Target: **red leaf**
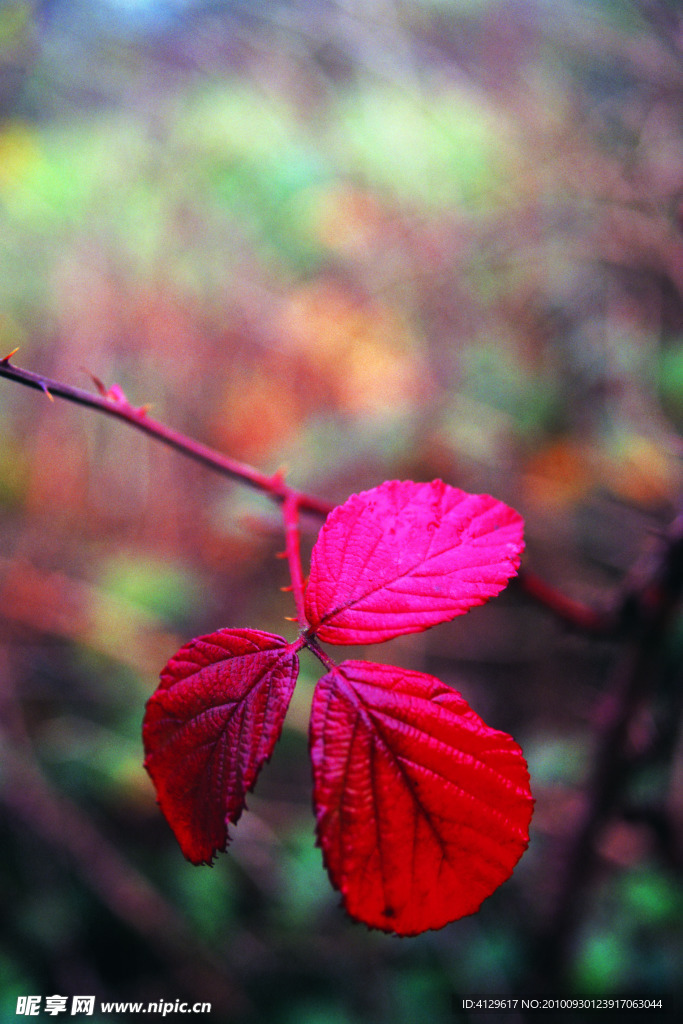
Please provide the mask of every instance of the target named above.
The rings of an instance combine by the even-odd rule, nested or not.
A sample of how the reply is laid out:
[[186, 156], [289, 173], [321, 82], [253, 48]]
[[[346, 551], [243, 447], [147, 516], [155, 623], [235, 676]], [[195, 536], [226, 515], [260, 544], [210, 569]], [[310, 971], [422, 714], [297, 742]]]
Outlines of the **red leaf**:
[[310, 577], [306, 593], [306, 615], [319, 639], [336, 644], [378, 643], [404, 633], [418, 632], [464, 613], [499, 593], [517, 570], [523, 545], [523, 520], [516, 511], [488, 495], [472, 495], [437, 480], [430, 483], [391, 480], [374, 489], [353, 496], [329, 513], [312, 552]]
[[279, 636], [251, 629], [223, 629], [185, 644], [163, 669], [160, 685], [148, 702], [143, 725], [145, 765], [156, 787], [158, 801], [186, 857], [195, 864], [211, 862], [216, 851], [224, 849], [229, 839], [227, 824], [237, 822], [263, 763], [269, 759], [279, 736], [298, 672], [298, 660], [292, 646]]
[[347, 661], [321, 679], [315, 691], [311, 721], [311, 750], [318, 835], [328, 872], [350, 915], [370, 926], [404, 935], [415, 935], [477, 911], [481, 904], [511, 873], [528, 844], [528, 829], [533, 807], [526, 762], [518, 745], [509, 735], [490, 728], [472, 711], [460, 695], [429, 675], [367, 662]]

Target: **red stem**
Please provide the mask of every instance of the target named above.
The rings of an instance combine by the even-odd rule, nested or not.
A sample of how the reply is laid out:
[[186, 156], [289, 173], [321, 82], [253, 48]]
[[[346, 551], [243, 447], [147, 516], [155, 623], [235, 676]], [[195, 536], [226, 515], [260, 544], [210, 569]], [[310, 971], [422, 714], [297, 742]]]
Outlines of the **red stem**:
[[55, 396], [99, 411], [123, 421], [210, 468], [262, 492], [280, 504], [289, 496], [295, 496], [298, 508], [322, 517], [328, 514], [333, 506], [315, 497], [296, 490], [287, 485], [281, 472], [269, 477], [248, 465], [228, 457], [207, 446], [200, 443], [148, 416], [145, 408], [134, 408], [116, 387], [99, 395], [58, 382], [12, 365], [8, 356], [0, 360], [0, 375], [42, 392], [50, 397]]
[[302, 629], [306, 629], [308, 625], [305, 612], [304, 591], [304, 578], [301, 561], [300, 548], [299, 513], [300, 501], [298, 495], [291, 492], [286, 495], [283, 504], [282, 509], [286, 546], [286, 551], [297, 614], [297, 619]]
[[320, 647], [317, 639], [314, 634], [310, 634], [303, 637], [303, 642], [308, 648], [329, 671], [333, 671], [338, 668], [337, 663]]

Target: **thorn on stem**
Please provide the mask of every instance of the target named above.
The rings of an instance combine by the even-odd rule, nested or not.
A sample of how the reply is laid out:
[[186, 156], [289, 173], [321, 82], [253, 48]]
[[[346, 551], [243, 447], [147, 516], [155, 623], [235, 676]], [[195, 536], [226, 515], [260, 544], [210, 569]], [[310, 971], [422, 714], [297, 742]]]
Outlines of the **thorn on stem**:
[[136, 408], [132, 406], [120, 385], [114, 383], [109, 389], [105, 386], [101, 379], [89, 371], [85, 370], [90, 377], [99, 395], [107, 401], [120, 407], [127, 412], [140, 417], [145, 417], [152, 407], [151, 403]]
[[289, 616], [285, 616], [284, 619], [285, 621], [294, 623], [298, 622], [298, 618], [295, 616], [293, 617]]
[[293, 591], [293, 586], [291, 585], [285, 585], [280, 587], [280, 591], [284, 593], [289, 593]]
[[41, 389], [51, 402], [54, 402], [54, 398], [50, 391], [45, 383], [41, 381], [39, 383]]
[[101, 379], [96, 376], [91, 372], [82, 367], [91, 379], [96, 389], [101, 397], [107, 397], [107, 390]]
[[19, 351], [19, 347], [16, 347], [5, 356], [0, 361], [3, 365], [9, 365], [12, 357]]

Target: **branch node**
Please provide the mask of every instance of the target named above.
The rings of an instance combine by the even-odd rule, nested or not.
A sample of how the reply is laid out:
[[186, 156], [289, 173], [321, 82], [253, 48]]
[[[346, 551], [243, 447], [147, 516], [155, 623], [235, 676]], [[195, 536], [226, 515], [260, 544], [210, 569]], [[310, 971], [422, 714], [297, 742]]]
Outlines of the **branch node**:
[[101, 379], [88, 370], [84, 370], [88, 374], [100, 396], [110, 403], [120, 408], [123, 412], [137, 416], [141, 418], [146, 416], [153, 406], [149, 403], [136, 408], [131, 404], [121, 386], [115, 383], [109, 388], [105, 386]]

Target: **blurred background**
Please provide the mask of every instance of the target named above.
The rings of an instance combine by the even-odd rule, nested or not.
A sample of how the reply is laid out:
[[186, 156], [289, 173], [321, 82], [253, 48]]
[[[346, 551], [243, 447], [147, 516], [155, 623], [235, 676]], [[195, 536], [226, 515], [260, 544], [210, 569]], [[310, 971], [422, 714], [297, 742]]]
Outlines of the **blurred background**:
[[[680, 502], [683, 408], [683, 22], [679, 3], [612, 0], [5, 0], [0, 3], [0, 347], [20, 365], [84, 388], [97, 376], [170, 425], [269, 473], [286, 466], [291, 484], [334, 502], [388, 478], [442, 479], [512, 503], [527, 519], [526, 566], [573, 598], [603, 607], [647, 542], [672, 520]], [[188, 638], [225, 626], [249, 626], [293, 637], [277, 516], [266, 501], [115, 422], [0, 380], [0, 1016], [13, 1020], [18, 995], [92, 993], [103, 999], [212, 1001], [212, 1020], [277, 1024], [428, 1024], [475, 1019], [460, 1010], [463, 996], [520, 994], [673, 996], [681, 990], [683, 751], [679, 736], [683, 619], [672, 617], [636, 724], [649, 750], [605, 813], [572, 925], [558, 941], [558, 908], [567, 897], [567, 853], [587, 791], [620, 645], [566, 629], [514, 585], [493, 603], [445, 626], [353, 654], [430, 672], [456, 687], [489, 724], [512, 733], [526, 750], [537, 804], [530, 848], [510, 880], [474, 916], [414, 939], [397, 940], [352, 923], [340, 909], [314, 844], [306, 723], [319, 666], [306, 656], [281, 741], [234, 833], [234, 842], [211, 870], [184, 862], [142, 769], [141, 716], [165, 660]], [[556, 961], [548, 975], [540, 949], [555, 940]]]

